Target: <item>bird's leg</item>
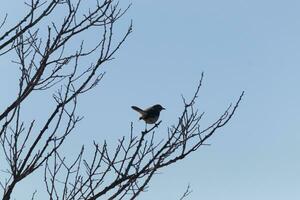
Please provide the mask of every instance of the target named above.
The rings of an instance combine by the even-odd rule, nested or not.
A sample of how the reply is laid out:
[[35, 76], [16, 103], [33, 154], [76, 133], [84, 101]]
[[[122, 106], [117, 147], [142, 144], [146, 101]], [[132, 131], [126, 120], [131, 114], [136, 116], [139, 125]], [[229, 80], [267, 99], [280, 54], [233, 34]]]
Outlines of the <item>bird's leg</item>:
[[147, 130], [147, 123], [145, 123], [145, 133]]

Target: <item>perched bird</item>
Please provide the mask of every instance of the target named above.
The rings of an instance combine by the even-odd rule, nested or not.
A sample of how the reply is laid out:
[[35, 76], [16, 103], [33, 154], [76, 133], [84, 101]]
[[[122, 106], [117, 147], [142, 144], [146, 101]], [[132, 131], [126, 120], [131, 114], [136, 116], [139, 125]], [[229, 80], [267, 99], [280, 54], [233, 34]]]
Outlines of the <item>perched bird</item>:
[[132, 109], [140, 113], [141, 115], [140, 120], [143, 119], [146, 123], [147, 124], [154, 124], [158, 119], [161, 111], [166, 109], [159, 104], [157, 104], [144, 110], [136, 106], [132, 106]]

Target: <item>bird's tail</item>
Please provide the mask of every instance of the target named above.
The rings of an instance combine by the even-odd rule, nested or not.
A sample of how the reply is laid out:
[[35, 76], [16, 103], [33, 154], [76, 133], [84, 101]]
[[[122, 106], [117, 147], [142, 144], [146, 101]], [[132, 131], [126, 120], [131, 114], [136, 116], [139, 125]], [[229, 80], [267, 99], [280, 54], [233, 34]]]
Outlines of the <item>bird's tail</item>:
[[145, 113], [145, 111], [136, 106], [131, 106], [132, 109], [138, 112], [142, 115], [146, 114]]

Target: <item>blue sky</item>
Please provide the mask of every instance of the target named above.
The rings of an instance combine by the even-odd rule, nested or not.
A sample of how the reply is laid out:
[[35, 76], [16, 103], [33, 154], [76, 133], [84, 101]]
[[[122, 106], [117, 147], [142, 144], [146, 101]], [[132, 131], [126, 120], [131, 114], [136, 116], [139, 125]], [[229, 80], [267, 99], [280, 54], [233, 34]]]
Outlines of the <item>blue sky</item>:
[[[178, 199], [189, 183], [193, 191], [187, 199], [196, 200], [200, 199], [211, 200], [281, 200], [286, 199], [295, 200], [300, 198], [300, 162], [299, 158], [300, 146], [299, 124], [300, 102], [299, 88], [300, 80], [300, 2], [295, 0], [280, 1], [276, 0], [253, 1], [239, 0], [218, 0], [204, 1], [200, 0], [178, 1], [164, 0], [126, 1], [120, 3], [125, 6], [132, 1], [132, 7], [119, 23], [118, 31], [124, 31], [132, 18], [134, 27], [133, 32], [126, 43], [116, 55], [116, 59], [103, 68], [106, 74], [100, 85], [80, 99], [80, 113], [85, 117], [64, 149], [71, 151], [83, 144], [90, 145], [94, 139], [100, 143], [106, 140], [113, 146], [118, 138], [128, 134], [130, 122], [134, 121], [136, 133], [143, 127], [143, 123], [138, 121], [137, 113], [131, 110], [130, 105], [145, 107], [159, 102], [168, 109], [161, 116], [163, 123], [158, 133], [164, 138], [167, 127], [175, 122], [182, 109], [181, 94], [187, 97], [192, 95], [202, 72], [205, 76], [198, 104], [200, 110], [207, 113], [203, 126], [215, 119], [230, 103], [235, 101], [243, 90], [246, 94], [236, 114], [227, 126], [219, 130], [209, 141], [211, 146], [202, 148], [187, 159], [161, 171], [152, 181], [148, 192], [139, 197], [144, 200], [163, 199]], [[7, 86], [7, 81], [13, 81], [7, 74], [12, 73], [6, 64], [6, 77], [0, 77], [2, 95], [11, 94], [15, 86]], [[10, 17], [17, 18], [24, 9], [21, 3], [15, 8], [16, 2], [4, 4]], [[33, 103], [28, 102], [29, 109], [37, 115], [43, 115]], [[9, 63], [1, 58], [0, 63]]]

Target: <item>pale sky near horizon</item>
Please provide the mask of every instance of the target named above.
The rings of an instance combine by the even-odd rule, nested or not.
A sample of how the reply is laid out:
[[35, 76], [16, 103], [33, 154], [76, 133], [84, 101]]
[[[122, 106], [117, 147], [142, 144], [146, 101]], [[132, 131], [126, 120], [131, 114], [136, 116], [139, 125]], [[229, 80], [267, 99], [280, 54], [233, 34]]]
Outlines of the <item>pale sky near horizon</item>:
[[[182, 109], [181, 94], [190, 97], [196, 88], [200, 75], [204, 71], [204, 80], [198, 103], [199, 109], [207, 113], [203, 126], [217, 118], [231, 102], [235, 102], [243, 90], [245, 95], [235, 115], [225, 127], [221, 129], [209, 140], [210, 146], [205, 146], [185, 160], [163, 170], [151, 181], [149, 189], [138, 198], [143, 200], [166, 199], [178, 199], [189, 183], [193, 192], [186, 199], [196, 200], [300, 200], [300, 132], [300, 91], [300, 1], [294, 0], [281, 1], [277, 0], [191, 0], [187, 1], [169, 0], [160, 1], [156, 0], [127, 0], [120, 3], [124, 7], [132, 1], [132, 6], [119, 24], [118, 31], [125, 31], [128, 24], [133, 20], [133, 33], [116, 55], [114, 60], [105, 67], [106, 75], [98, 87], [82, 97], [79, 110], [85, 117], [65, 147], [65, 151], [79, 151], [81, 144], [90, 145], [95, 140], [101, 143], [106, 140], [113, 146], [118, 138], [130, 133], [130, 121], [134, 122], [137, 132], [144, 124], [138, 121], [138, 114], [131, 110], [130, 105], [146, 107], [159, 102], [168, 109], [160, 115], [163, 122], [158, 134], [166, 134], [167, 127], [175, 122]], [[9, 16], [19, 15], [24, 9], [24, 4], [8, 1], [0, 11], [6, 8]], [[6, 75], [0, 79], [2, 96], [14, 90], [7, 83], [11, 77]], [[39, 108], [32, 102], [31, 111], [38, 114]], [[25, 196], [20, 187], [19, 193], [15, 196], [17, 200]], [[26, 183], [32, 186], [36, 182], [32, 179]], [[0, 64], [6, 63], [0, 56]], [[6, 105], [1, 104], [1, 109]]]

